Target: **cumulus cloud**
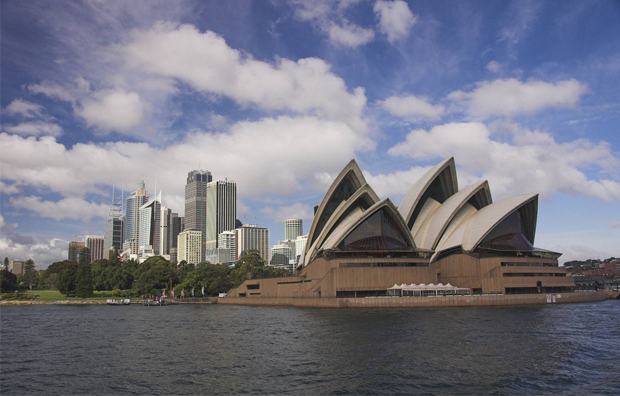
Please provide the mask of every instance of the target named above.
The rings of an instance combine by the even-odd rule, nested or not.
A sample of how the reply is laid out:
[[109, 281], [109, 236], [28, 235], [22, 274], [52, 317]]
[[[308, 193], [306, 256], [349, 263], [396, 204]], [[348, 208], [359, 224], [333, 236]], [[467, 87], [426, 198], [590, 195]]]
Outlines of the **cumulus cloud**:
[[345, 23], [341, 25], [335, 24], [330, 25], [327, 29], [328, 35], [331, 42], [337, 44], [349, 47], [356, 47], [370, 42], [374, 37], [374, 32], [369, 29], [365, 29], [349, 23]]
[[396, 116], [401, 117], [415, 116], [419, 117], [435, 119], [444, 114], [445, 110], [444, 105], [434, 105], [429, 102], [428, 98], [422, 97], [417, 97], [413, 95], [409, 95], [407, 96], [393, 96], [388, 98], [384, 101], [380, 101], [379, 104], [390, 113]]
[[460, 90], [452, 92], [448, 95], [449, 99], [464, 107], [467, 113], [475, 117], [507, 116], [522, 113], [534, 113], [552, 107], [556, 108], [569, 107], [574, 107], [583, 95], [589, 91], [587, 85], [573, 79], [558, 82], [554, 84], [541, 81], [534, 81], [523, 82], [512, 78], [477, 83], [474, 90], [467, 92]]
[[[337, 173], [348, 160], [355, 157], [357, 152], [374, 148], [371, 139], [361, 137], [345, 123], [323, 120], [313, 117], [282, 117], [275, 119], [268, 118], [254, 122], [242, 122], [232, 125], [228, 131], [220, 133], [195, 132], [179, 143], [158, 149], [146, 143], [119, 142], [102, 144], [76, 144], [69, 149], [49, 136], [39, 138], [0, 134], [0, 144], [3, 148], [3, 165], [2, 180], [8, 183], [16, 182], [57, 193], [65, 197], [83, 197], [87, 194], [110, 195], [103, 187], [121, 183], [127, 188], [136, 185], [147, 170], [147, 179], [157, 177], [159, 186], [165, 186], [164, 203], [180, 214], [184, 208], [172, 205], [183, 201], [185, 175], [201, 162], [218, 179], [227, 177], [237, 182], [239, 198], [256, 197], [275, 192], [286, 195], [298, 193], [306, 181], [312, 186], [317, 175], [324, 173]], [[52, 217], [55, 210], [62, 208], [35, 201], [42, 212]], [[316, 142], [331, 142], [323, 145]]]
[[28, 85], [27, 89], [31, 92], [37, 94], [42, 94], [52, 98], [58, 99], [69, 102], [74, 103], [74, 97], [68, 90], [61, 86], [47, 81], [44, 81], [39, 84], [32, 84]]
[[317, 0], [294, 0], [290, 2], [295, 7], [295, 15], [303, 21], [308, 21], [323, 34], [327, 36], [331, 44], [337, 46], [356, 47], [370, 42], [374, 37], [374, 31], [351, 23], [345, 16], [347, 9], [358, 2], [357, 0], [349, 1]]
[[374, 175], [367, 171], [363, 171], [367, 183], [372, 187], [379, 197], [392, 199], [395, 204], [398, 205], [398, 202], [394, 201], [398, 196], [405, 195], [414, 183], [430, 169], [430, 165], [429, 167], [413, 167], [408, 170], [401, 171], [397, 171], [387, 174], [378, 174]]
[[191, 86], [198, 91], [226, 96], [243, 105], [253, 105], [266, 110], [291, 111], [302, 114], [314, 114], [320, 117], [345, 121], [358, 130], [365, 130], [365, 122], [361, 119], [366, 100], [364, 88], [356, 88], [352, 93], [348, 92], [344, 81], [330, 71], [330, 66], [319, 58], [306, 58], [295, 61], [279, 58], [272, 64], [255, 60], [251, 56], [228, 46], [224, 39], [211, 31], [201, 33], [193, 25], [179, 25], [159, 22], [148, 31], [136, 30], [131, 33], [129, 43], [119, 48], [129, 67], [158, 76], [176, 79]]
[[311, 222], [314, 216], [313, 211], [313, 207], [310, 205], [300, 203], [296, 203], [289, 206], [281, 206], [277, 207], [269, 206], [262, 208], [260, 212], [276, 223], [284, 224], [286, 219], [301, 219], [307, 222]]
[[12, 126], [10, 125], [4, 127], [3, 131], [24, 136], [48, 136], [59, 137], [63, 131], [61, 127], [55, 124], [46, 122], [38, 121], [33, 122], [27, 122]]
[[501, 72], [502, 70], [502, 65], [496, 61], [491, 61], [487, 64], [486, 69], [496, 74]]
[[603, 178], [599, 180], [589, 179], [584, 172], [585, 168], [597, 168], [604, 173], [613, 175], [620, 166], [620, 160], [613, 155], [608, 144], [603, 142], [595, 144], [586, 139], [581, 139], [564, 143], [558, 143], [551, 134], [538, 131], [518, 130], [509, 142], [494, 141], [491, 129], [481, 123], [453, 123], [437, 126], [428, 131], [424, 130], [414, 130], [407, 135], [406, 140], [389, 149], [389, 155], [409, 157], [422, 160], [441, 159], [454, 156], [459, 170], [459, 178], [461, 187], [482, 179], [488, 180], [494, 197], [499, 198], [526, 193], [539, 193], [545, 198], [556, 192], [584, 195], [603, 200], [620, 200], [620, 184], [615, 181]]
[[5, 109], [6, 114], [15, 115], [19, 114], [24, 117], [29, 118], [42, 117], [42, 106], [20, 99], [14, 99]]
[[54, 262], [66, 259], [68, 242], [55, 238], [47, 238], [35, 236], [27, 236], [21, 235], [14, 230], [19, 226], [15, 223], [6, 223], [2, 215], [0, 213], [0, 257], [7, 257], [11, 260], [23, 260], [32, 259], [35, 263], [37, 269], [44, 269], [50, 264]]
[[18, 194], [20, 191], [19, 187], [15, 183], [10, 185], [0, 181], [0, 194], [10, 195], [14, 194]]
[[411, 27], [416, 23], [417, 19], [409, 8], [406, 2], [400, 0], [394, 1], [388, 1], [378, 0], [374, 6], [374, 10], [379, 19], [379, 25], [382, 32], [387, 35], [387, 38], [390, 43], [408, 37]]
[[142, 121], [149, 108], [148, 104], [140, 98], [137, 93], [120, 89], [116, 90], [105, 90], [97, 92], [93, 96], [82, 101], [80, 106], [76, 110], [76, 114], [85, 119], [89, 126], [95, 125], [101, 128], [108, 130], [127, 131], [139, 125]]
[[10, 198], [9, 203], [13, 207], [23, 209], [36, 213], [42, 217], [52, 218], [56, 220], [74, 219], [86, 221], [99, 217], [103, 218], [108, 216], [109, 209], [109, 205], [103, 204], [95, 204], [76, 197], [68, 197], [56, 202], [52, 201], [43, 201], [40, 197], [34, 196], [26, 196], [28, 197]]

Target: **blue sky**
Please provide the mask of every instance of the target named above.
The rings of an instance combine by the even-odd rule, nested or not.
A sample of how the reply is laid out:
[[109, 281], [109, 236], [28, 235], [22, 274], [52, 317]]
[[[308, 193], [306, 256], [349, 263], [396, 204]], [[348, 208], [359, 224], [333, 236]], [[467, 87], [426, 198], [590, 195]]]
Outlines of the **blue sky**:
[[397, 203], [426, 169], [451, 156], [455, 156], [460, 189], [479, 180], [488, 180], [494, 200], [527, 193], [540, 193], [536, 247], [563, 252], [562, 261], [620, 255], [620, 3], [612, 1], [283, 1], [67, 1], [63, 2], [2, 0], [1, 7], [1, 225], [0, 256], [15, 259], [33, 258], [40, 268], [66, 257], [67, 243], [78, 235], [103, 235], [111, 201], [112, 183], [130, 193], [144, 177], [150, 196], [161, 189], [163, 205], [182, 214], [186, 172], [199, 168], [210, 170], [216, 179], [235, 180], [238, 190], [238, 218], [270, 228], [272, 245], [284, 237], [283, 220], [292, 217], [303, 218], [306, 233], [310, 227], [313, 205], [318, 203], [334, 177], [349, 160], [355, 157], [376, 193]]

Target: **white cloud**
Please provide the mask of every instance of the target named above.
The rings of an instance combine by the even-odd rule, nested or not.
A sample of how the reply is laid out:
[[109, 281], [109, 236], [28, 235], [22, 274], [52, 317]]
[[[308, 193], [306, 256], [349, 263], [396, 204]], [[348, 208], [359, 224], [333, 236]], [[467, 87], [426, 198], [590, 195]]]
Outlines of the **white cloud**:
[[43, 83], [37, 84], [32, 84], [28, 85], [28, 90], [33, 93], [38, 94], [43, 94], [49, 97], [69, 102], [74, 103], [74, 99], [72, 94], [68, 90], [57, 84], [55, 84], [45, 81], [41, 82]]
[[491, 61], [487, 64], [486, 69], [496, 74], [501, 72], [502, 70], [502, 65], [496, 61]]
[[[408, 191], [415, 183], [430, 167], [413, 167], [408, 170], [402, 171], [397, 171], [387, 174], [379, 174], [373, 175], [367, 171], [363, 171], [366, 180], [380, 198], [389, 198], [393, 200], [398, 196], [401, 196], [407, 193]], [[398, 205], [398, 202], [392, 201], [397, 205]]]
[[260, 211], [262, 213], [276, 223], [284, 224], [285, 220], [290, 219], [301, 219], [307, 222], [311, 222], [314, 216], [313, 211], [313, 207], [310, 205], [300, 203], [296, 203], [289, 206], [281, 206], [275, 208], [271, 206], [265, 207]]
[[332, 45], [339, 46], [355, 47], [366, 44], [374, 39], [374, 31], [351, 23], [345, 16], [346, 11], [352, 6], [360, 2], [358, 0], [346, 1], [318, 0], [295, 0], [290, 2], [294, 6], [296, 16], [301, 20], [311, 22], [322, 34], [326, 35]]
[[106, 130], [128, 131], [137, 126], [143, 121], [145, 114], [149, 109], [149, 104], [142, 100], [138, 94], [134, 92], [127, 92], [121, 89], [115, 90], [105, 90], [97, 92], [90, 98], [85, 99], [81, 101], [81, 105], [75, 109], [77, 115], [85, 119], [89, 126], [95, 125]]
[[386, 1], [378, 0], [374, 6], [374, 10], [379, 18], [379, 23], [381, 31], [386, 34], [389, 42], [392, 43], [395, 41], [408, 37], [411, 27], [416, 23], [417, 19], [410, 10], [406, 2], [400, 0], [394, 1]]
[[42, 106], [20, 99], [15, 99], [4, 109], [8, 114], [13, 115], [19, 114], [27, 118], [33, 118], [42, 116]]
[[48, 136], [59, 137], [63, 131], [61, 127], [55, 124], [39, 121], [33, 122], [27, 122], [12, 126], [11, 125], [3, 127], [3, 131], [24, 136]]
[[443, 105], [432, 105], [426, 97], [417, 97], [413, 95], [398, 97], [396, 95], [379, 102], [387, 111], [396, 116], [400, 117], [415, 116], [434, 119], [438, 118], [445, 113], [445, 109]]
[[21, 191], [16, 183], [9, 185], [1, 181], [0, 182], [0, 194], [10, 195], [15, 194], [17, 194]]
[[411, 131], [405, 140], [390, 149], [388, 154], [396, 156], [406, 156], [420, 160], [442, 159], [454, 156], [459, 169], [458, 174], [461, 187], [482, 179], [488, 180], [495, 200], [508, 196], [526, 193], [540, 193], [543, 199], [557, 192], [584, 195], [603, 200], [620, 200], [620, 183], [610, 180], [592, 180], [585, 175], [584, 169], [598, 168], [601, 172], [615, 173], [620, 166], [620, 160], [614, 156], [607, 143], [594, 144], [586, 139], [581, 139], [565, 143], [559, 143], [548, 133], [536, 131], [519, 130], [515, 132], [511, 142], [499, 142], [491, 138], [491, 130], [483, 123], [452, 123], [434, 127], [430, 131], [420, 130]]
[[353, 24], [347, 23], [342, 25], [333, 24], [327, 28], [329, 38], [332, 43], [349, 47], [356, 47], [370, 42], [374, 37], [374, 32], [369, 29], [365, 29]]
[[0, 213], [0, 258], [8, 257], [11, 260], [23, 260], [32, 259], [35, 263], [36, 269], [45, 269], [49, 264], [66, 259], [67, 255], [68, 242], [55, 238], [46, 238], [20, 235], [14, 231], [19, 225], [15, 223], [6, 223], [2, 215]]
[[279, 57], [273, 65], [255, 60], [250, 56], [228, 46], [223, 38], [210, 31], [201, 34], [194, 26], [159, 23], [147, 31], [134, 31], [128, 44], [120, 49], [130, 67], [157, 75], [177, 79], [190, 85], [199, 91], [227, 96], [243, 105], [251, 104], [267, 110], [286, 110], [304, 114], [315, 114], [320, 117], [345, 121], [357, 130], [366, 130], [366, 122], [361, 119], [366, 100], [363, 88], [356, 88], [353, 93], [347, 92], [347, 86], [341, 78], [330, 72], [330, 66], [321, 59], [313, 58], [300, 59], [296, 62]]
[[[359, 135], [343, 122], [321, 120], [315, 117], [280, 117], [234, 124], [228, 132], [214, 133], [195, 132], [179, 143], [162, 148], [153, 147], [146, 143], [121, 142], [101, 144], [76, 144], [68, 149], [52, 137], [24, 138], [16, 135], [0, 134], [0, 144], [3, 148], [2, 180], [7, 183], [15, 182], [60, 194], [65, 197], [83, 197], [88, 193], [109, 196], [108, 186], [123, 184], [129, 191], [145, 176], [152, 193], [155, 175], [159, 186], [164, 186], [163, 202], [174, 211], [182, 214], [185, 179], [186, 172], [197, 168], [199, 161], [217, 178], [222, 179], [226, 177], [237, 182], [239, 199], [260, 197], [264, 194], [276, 193], [287, 195], [299, 193], [306, 182], [313, 186], [316, 176], [325, 173], [337, 173], [357, 152], [373, 149], [373, 141]], [[46, 214], [54, 214], [51, 208]]]
[[32, 196], [9, 199], [9, 205], [16, 208], [25, 209], [36, 213], [42, 217], [52, 218], [56, 220], [74, 219], [86, 221], [96, 218], [103, 218], [108, 216], [109, 210], [109, 205], [103, 204], [95, 204], [76, 197], [71, 197], [65, 198], [57, 202], [49, 201], [43, 201], [40, 197]]
[[524, 83], [513, 78], [503, 80], [486, 81], [478, 83], [473, 91], [467, 92], [460, 90], [451, 92], [447, 98], [463, 106], [470, 115], [479, 117], [506, 116], [522, 113], [534, 113], [550, 107], [560, 108], [565, 107], [574, 107], [583, 95], [588, 92], [588, 86], [574, 79], [557, 82], [556, 84], [539, 81], [529, 81]]

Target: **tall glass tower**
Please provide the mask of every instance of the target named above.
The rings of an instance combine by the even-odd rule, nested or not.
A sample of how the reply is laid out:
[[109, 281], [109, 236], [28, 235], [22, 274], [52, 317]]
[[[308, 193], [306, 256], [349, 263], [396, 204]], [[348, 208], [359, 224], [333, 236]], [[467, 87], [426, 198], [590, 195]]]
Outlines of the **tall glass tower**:
[[198, 170], [194, 170], [188, 173], [187, 182], [185, 189], [185, 207], [184, 230], [196, 230], [201, 231], [202, 245], [201, 261], [204, 260], [205, 245], [206, 241], [207, 205], [207, 184], [212, 181], [212, 174], [208, 171]]
[[214, 181], [207, 184], [207, 194], [206, 249], [209, 250], [218, 248], [218, 235], [225, 231], [231, 231], [235, 229], [236, 225], [236, 182], [227, 180], [225, 181]]
[[[127, 197], [126, 202], [125, 234], [124, 241], [132, 241], [139, 242], [139, 225], [140, 209], [148, 200], [148, 191], [146, 190], [144, 180], [139, 183], [137, 190], [131, 193], [131, 195]], [[137, 251], [132, 251], [131, 254], [137, 254]], [[137, 244], [133, 245], [137, 247]]]

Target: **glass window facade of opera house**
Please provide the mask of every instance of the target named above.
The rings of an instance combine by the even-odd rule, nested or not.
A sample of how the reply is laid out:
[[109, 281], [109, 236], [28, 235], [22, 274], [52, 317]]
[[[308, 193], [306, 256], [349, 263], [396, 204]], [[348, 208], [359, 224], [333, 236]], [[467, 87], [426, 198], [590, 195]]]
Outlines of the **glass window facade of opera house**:
[[435, 290], [435, 295], [445, 295], [445, 284], [462, 294], [469, 289], [469, 294], [517, 294], [569, 292], [574, 290], [574, 281], [557, 262], [561, 254], [534, 247], [539, 195], [522, 195], [493, 202], [489, 185], [483, 181], [459, 190], [454, 159], [449, 158], [436, 165], [418, 180], [412, 182], [412, 186], [397, 208], [389, 199], [381, 200], [367, 183], [357, 163], [352, 160], [340, 173], [328, 190], [315, 213], [304, 250], [294, 276], [268, 279], [250, 279], [231, 291], [230, 297], [311, 298], [335, 298], [385, 296], [397, 285], [428, 289], [429, 285], [442, 285], [444, 291]]

